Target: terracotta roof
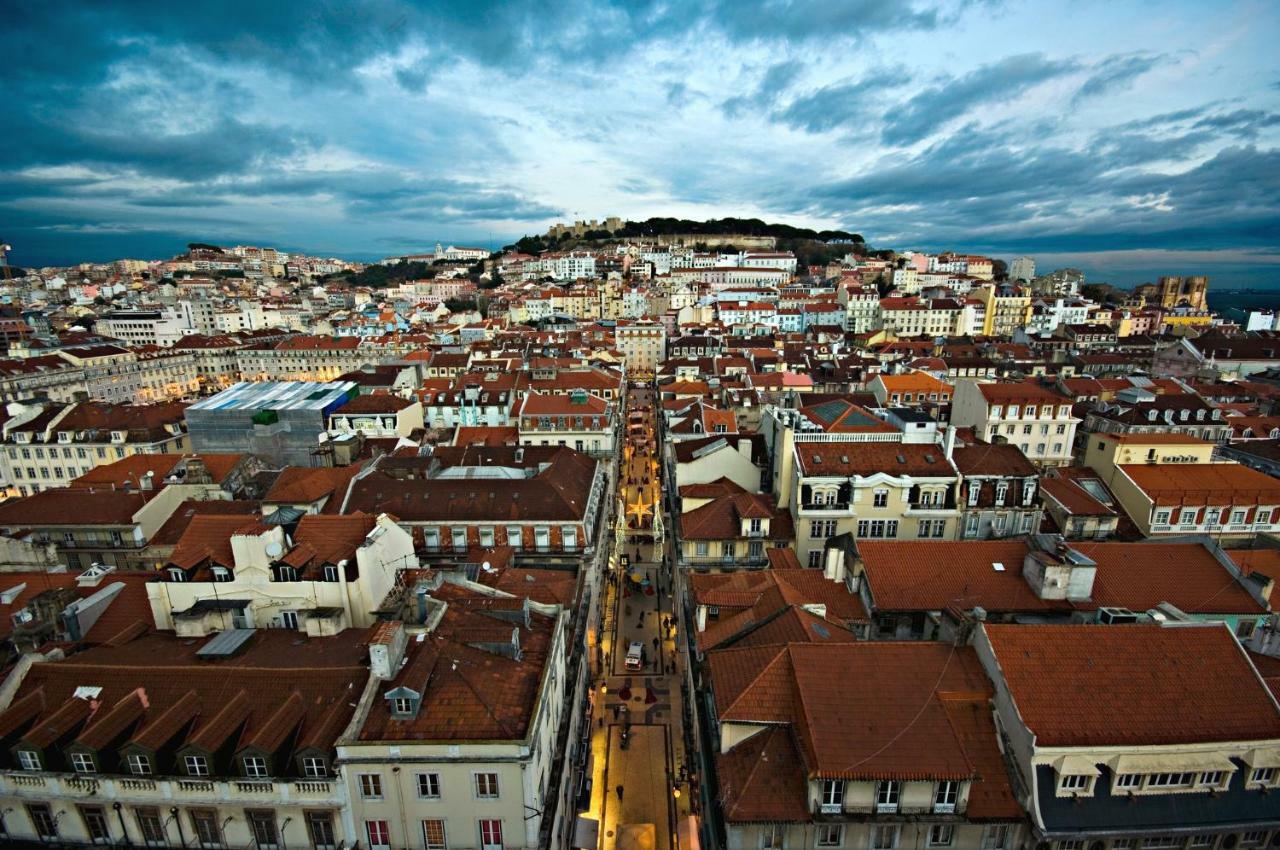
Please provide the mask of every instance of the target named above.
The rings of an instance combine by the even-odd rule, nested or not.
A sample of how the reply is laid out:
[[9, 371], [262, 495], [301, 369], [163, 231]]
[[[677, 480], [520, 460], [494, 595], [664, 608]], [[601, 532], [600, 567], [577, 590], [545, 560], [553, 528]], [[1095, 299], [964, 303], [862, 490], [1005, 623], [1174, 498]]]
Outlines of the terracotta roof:
[[224, 515], [255, 516], [261, 512], [260, 502], [244, 500], [187, 500], [180, 504], [149, 542], [152, 547], [175, 545], [181, 538], [190, 522], [198, 515]]
[[[830, 645], [804, 644], [714, 651], [708, 655], [708, 666], [720, 723], [789, 727], [806, 777], [852, 780], [972, 780], [991, 793], [983, 797], [990, 815], [1019, 813], [1003, 769], [989, 773], [978, 771], [999, 759], [989, 704], [993, 691], [972, 648], [930, 643], [859, 642]], [[797, 790], [807, 802], [804, 787]]]
[[[377, 517], [356, 512], [348, 515], [307, 515], [301, 518], [293, 535], [294, 546], [280, 560], [302, 571], [310, 566], [337, 565], [344, 560], [348, 562], [346, 571], [348, 580], [354, 580], [358, 574], [356, 552], [376, 525]], [[304, 574], [303, 578], [316, 578]]]
[[1077, 516], [1115, 516], [1116, 512], [1083, 489], [1073, 478], [1046, 476], [1040, 480], [1040, 489], [1041, 493], [1059, 503], [1069, 514]]
[[339, 416], [366, 413], [396, 413], [412, 405], [414, 401], [401, 398], [397, 396], [384, 393], [360, 394], [353, 398], [333, 411], [331, 415]]
[[93, 491], [78, 489], [48, 489], [32, 495], [0, 503], [0, 526], [13, 528], [46, 526], [93, 525], [127, 526], [133, 524], [133, 516], [154, 496], [154, 492], [142, 493], [125, 493], [117, 491]]
[[1229, 629], [1222, 624], [1165, 626], [1155, 625], [1097, 626], [1089, 625], [987, 625], [983, 627], [1019, 714], [1042, 747], [1150, 746], [1227, 741], [1274, 740], [1280, 738], [1280, 710]]
[[897, 433], [897, 429], [875, 416], [866, 409], [840, 397], [827, 400], [800, 408], [801, 415], [818, 424], [828, 433]]
[[735, 746], [730, 751], [716, 754], [716, 771], [720, 786], [722, 811], [727, 821], [735, 823], [766, 822], [808, 823], [812, 820], [806, 801], [807, 782], [804, 768], [789, 729], [781, 725], [767, 728]]
[[715, 499], [736, 494], [747, 493], [745, 489], [726, 477], [722, 477], [714, 481], [684, 485], [679, 488], [680, 498], [701, 499]]
[[454, 431], [453, 446], [482, 445], [495, 446], [510, 445], [517, 445], [519, 441], [519, 430], [515, 427], [460, 426]]
[[1255, 572], [1259, 573], [1280, 583], [1280, 550], [1274, 549], [1256, 549], [1254, 550], [1228, 550], [1227, 554], [1231, 559], [1246, 575]]
[[325, 512], [335, 512], [340, 506], [350, 482], [364, 466], [359, 463], [344, 467], [318, 467], [314, 468], [286, 467], [277, 478], [264, 498], [263, 502], [277, 504], [307, 504], [328, 497], [324, 507]]
[[1034, 465], [1017, 446], [1010, 444], [993, 445], [983, 444], [957, 447], [953, 451], [952, 460], [962, 476], [999, 476], [1026, 477], [1038, 475]]
[[1280, 504], [1280, 480], [1245, 466], [1233, 463], [1204, 463], [1200, 464], [1156, 465], [1123, 465], [1119, 468], [1157, 505], [1207, 505], [1214, 506], [1252, 504], [1273, 506]]
[[870, 476], [880, 473], [891, 476], [901, 476], [957, 478], [956, 472], [944, 455], [940, 446], [923, 444], [881, 443], [827, 443], [797, 442], [794, 449], [802, 475], [847, 477], [855, 475]]
[[743, 536], [740, 523], [742, 519], [756, 518], [769, 520], [769, 530], [765, 536], [768, 540], [790, 540], [794, 535], [792, 518], [789, 511], [776, 509], [771, 497], [760, 494], [739, 493], [731, 496], [723, 496], [679, 516], [680, 535], [683, 540], [718, 540], [737, 539]]
[[257, 531], [261, 526], [259, 517], [240, 515], [194, 515], [168, 559], [168, 564], [187, 570], [208, 564], [233, 568], [235, 562], [230, 539], [232, 535]]

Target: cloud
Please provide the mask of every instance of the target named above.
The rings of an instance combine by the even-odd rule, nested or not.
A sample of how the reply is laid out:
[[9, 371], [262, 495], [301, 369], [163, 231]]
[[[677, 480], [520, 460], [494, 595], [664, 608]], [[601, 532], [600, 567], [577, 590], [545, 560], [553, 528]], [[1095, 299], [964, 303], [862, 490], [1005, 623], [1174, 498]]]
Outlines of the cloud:
[[749, 94], [737, 95], [726, 100], [721, 105], [722, 110], [729, 118], [734, 118], [748, 108], [767, 111], [804, 71], [805, 67], [804, 63], [798, 60], [785, 60], [771, 64], [766, 70], [755, 87]]
[[954, 115], [962, 115], [973, 108], [1011, 99], [1042, 83], [1079, 70], [1079, 62], [1069, 59], [1051, 59], [1040, 53], [1025, 53], [1007, 57], [924, 90], [888, 113], [882, 136], [884, 142], [891, 145], [909, 145], [924, 139]]
[[871, 116], [878, 95], [886, 91], [906, 84], [910, 79], [910, 74], [904, 67], [874, 71], [858, 79], [823, 87], [792, 101], [787, 107], [776, 114], [777, 119], [793, 127], [813, 132], [824, 132], [868, 120]]
[[1108, 94], [1126, 87], [1138, 78], [1170, 60], [1168, 56], [1145, 53], [1130, 53], [1111, 56], [1092, 67], [1088, 77], [1075, 94], [1073, 102], [1078, 103], [1083, 100]]

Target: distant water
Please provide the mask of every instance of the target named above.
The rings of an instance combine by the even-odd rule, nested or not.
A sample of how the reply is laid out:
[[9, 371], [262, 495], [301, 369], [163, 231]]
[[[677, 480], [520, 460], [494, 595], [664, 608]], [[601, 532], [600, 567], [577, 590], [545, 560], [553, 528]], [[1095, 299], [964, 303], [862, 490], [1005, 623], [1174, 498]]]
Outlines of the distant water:
[[1215, 291], [1211, 288], [1208, 294], [1208, 301], [1210, 308], [1230, 320], [1243, 321], [1248, 311], [1267, 309], [1280, 312], [1280, 290], [1229, 290]]

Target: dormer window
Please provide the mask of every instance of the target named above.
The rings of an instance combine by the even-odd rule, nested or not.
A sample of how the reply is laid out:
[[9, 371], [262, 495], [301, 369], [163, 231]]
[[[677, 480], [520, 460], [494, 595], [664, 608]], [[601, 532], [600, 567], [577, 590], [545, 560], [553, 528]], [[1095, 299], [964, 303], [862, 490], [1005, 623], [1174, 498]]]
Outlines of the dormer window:
[[58, 432], [58, 442], [64, 444], [71, 443], [73, 435], [71, 432], [64, 432]]
[[127, 432], [123, 431], [111, 431], [111, 441], [114, 443], [121, 443], [126, 442]]
[[288, 565], [278, 565], [276, 568], [276, 581], [283, 582], [291, 582], [299, 580], [296, 568]]
[[167, 570], [169, 581], [177, 583], [183, 583], [187, 581], [187, 576], [185, 571], [177, 567], [172, 567]]
[[206, 777], [210, 775], [210, 771], [208, 757], [201, 755], [189, 755], [184, 758], [184, 764], [186, 775], [194, 777]]
[[153, 769], [151, 760], [149, 756], [145, 754], [134, 753], [127, 756], [127, 762], [130, 773], [139, 776], [148, 776], [153, 773]]
[[392, 719], [411, 719], [417, 716], [420, 704], [421, 696], [418, 692], [403, 686], [394, 689], [386, 693], [384, 698], [388, 700]]
[[323, 569], [323, 573], [324, 581], [329, 582], [335, 582], [339, 581], [338, 568], [335, 564], [326, 564]]
[[42, 770], [40, 754], [38, 751], [30, 750], [19, 750], [17, 753], [19, 765], [23, 771], [38, 771]]
[[266, 759], [260, 756], [245, 756], [242, 760], [243, 775], [249, 778], [261, 779], [269, 777]]
[[1059, 776], [1059, 791], [1069, 793], [1086, 793], [1091, 789], [1094, 777], [1083, 774], [1064, 774]]
[[214, 582], [229, 582], [233, 580], [233, 576], [232, 571], [225, 567], [219, 566], [214, 566], [211, 570]]
[[70, 761], [74, 772], [81, 774], [92, 774], [97, 772], [96, 764], [92, 754], [84, 752], [72, 752], [70, 755]]
[[322, 757], [308, 756], [301, 759], [303, 775], [308, 778], [324, 778], [328, 776], [327, 758]]

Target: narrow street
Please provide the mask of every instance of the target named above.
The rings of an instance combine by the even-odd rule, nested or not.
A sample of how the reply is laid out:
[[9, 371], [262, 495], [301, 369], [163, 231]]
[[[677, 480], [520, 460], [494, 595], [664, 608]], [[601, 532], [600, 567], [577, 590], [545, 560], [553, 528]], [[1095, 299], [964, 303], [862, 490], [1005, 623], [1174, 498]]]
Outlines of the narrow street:
[[[662, 512], [656, 393], [648, 386], [629, 389], [624, 416], [624, 437], [619, 464], [619, 493], [625, 525], [602, 598], [601, 644], [592, 702], [592, 789], [590, 810], [584, 814], [599, 821], [600, 850], [682, 850], [697, 846], [696, 829], [691, 829], [691, 805], [696, 805], [696, 791], [686, 771], [684, 715], [681, 681], [684, 672], [683, 645], [677, 628], [668, 536], [655, 526], [655, 511]], [[628, 665], [628, 650], [638, 644], [642, 656]]]

